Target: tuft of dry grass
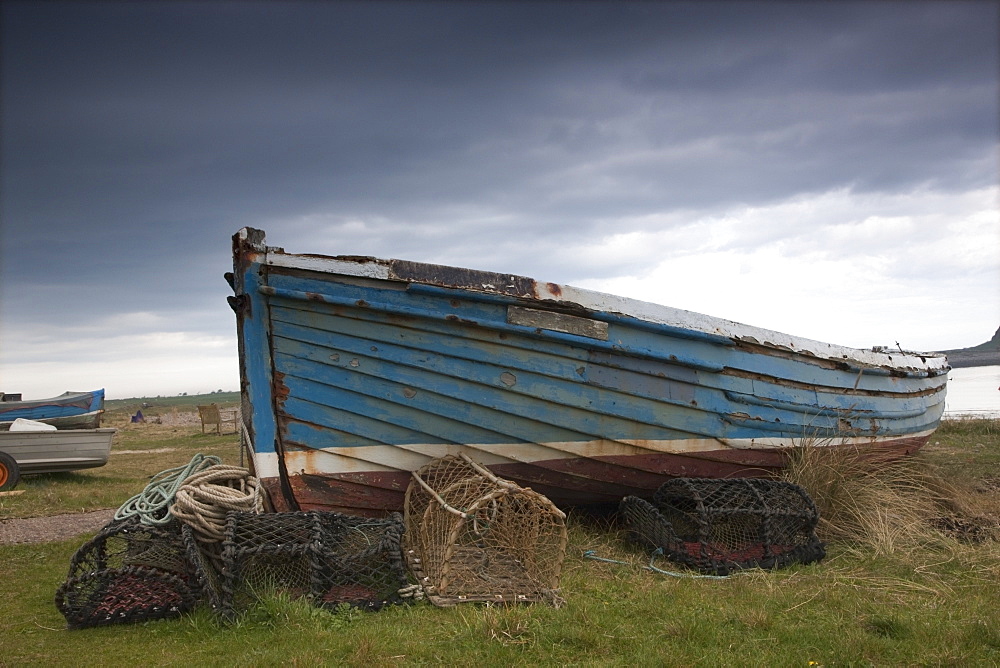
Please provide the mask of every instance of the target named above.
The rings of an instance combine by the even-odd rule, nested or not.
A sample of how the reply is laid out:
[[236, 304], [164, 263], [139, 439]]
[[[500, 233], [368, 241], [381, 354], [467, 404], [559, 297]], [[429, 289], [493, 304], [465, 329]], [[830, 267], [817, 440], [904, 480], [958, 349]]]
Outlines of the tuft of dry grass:
[[479, 609], [459, 608], [458, 613], [464, 626], [475, 636], [481, 637], [483, 641], [498, 643], [505, 646], [518, 645], [529, 646], [535, 644], [535, 628], [537, 621], [534, 617], [531, 609], [526, 606], [500, 606], [486, 604]]
[[805, 444], [792, 453], [784, 477], [806, 489], [816, 504], [821, 516], [817, 531], [823, 541], [838, 541], [870, 550], [875, 556], [887, 556], [901, 551], [905, 552], [939, 543], [944, 536], [969, 540], [983, 540], [997, 536], [996, 508], [982, 494], [949, 481], [930, 463], [919, 457], [887, 461], [868, 448], [860, 446]]

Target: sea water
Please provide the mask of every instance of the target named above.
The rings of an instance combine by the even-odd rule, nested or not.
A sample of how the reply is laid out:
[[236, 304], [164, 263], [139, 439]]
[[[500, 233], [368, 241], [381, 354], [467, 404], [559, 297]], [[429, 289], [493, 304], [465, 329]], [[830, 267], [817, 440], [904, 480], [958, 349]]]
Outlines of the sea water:
[[945, 410], [945, 417], [969, 416], [1000, 418], [1000, 366], [981, 366], [952, 369], [949, 373]]

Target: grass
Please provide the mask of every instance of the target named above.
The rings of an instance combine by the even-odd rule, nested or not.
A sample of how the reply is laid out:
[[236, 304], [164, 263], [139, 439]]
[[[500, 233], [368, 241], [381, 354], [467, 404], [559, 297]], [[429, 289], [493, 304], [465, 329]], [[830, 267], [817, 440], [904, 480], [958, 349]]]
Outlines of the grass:
[[[231, 627], [220, 627], [204, 608], [176, 620], [68, 632], [51, 600], [66, 572], [71, 555], [86, 537], [64, 542], [0, 546], [7, 595], [0, 597], [0, 664], [268, 666], [333, 664], [584, 665], [994, 665], [1000, 662], [1000, 631], [994, 608], [1000, 597], [1000, 546], [989, 535], [971, 537], [930, 521], [946, 512], [970, 522], [996, 520], [991, 502], [1000, 476], [1000, 423], [993, 421], [946, 422], [922, 455], [876, 484], [877, 493], [854, 488], [836, 502], [820, 480], [815, 497], [843, 516], [826, 527], [829, 556], [820, 563], [771, 572], [751, 571], [722, 580], [667, 577], [643, 569], [649, 557], [625, 543], [613, 524], [576, 513], [569, 514], [570, 542], [561, 580], [567, 604], [558, 610], [547, 606], [435, 608], [425, 603], [368, 613], [346, 610], [330, 613], [282, 596], [271, 597]], [[87, 494], [122, 501], [159, 470], [185, 463], [196, 452], [220, 453], [228, 463], [238, 459], [235, 436], [200, 436], [200, 429], [143, 425], [123, 429], [123, 447], [151, 452], [168, 446], [174, 450], [153, 455], [114, 455], [108, 468], [79, 473], [79, 483], [41, 477], [27, 493], [6, 502], [2, 517], [34, 515], [42, 508], [31, 497], [44, 492], [52, 497], [49, 512], [95, 506]], [[894, 515], [912, 504], [920, 485], [930, 486], [936, 500], [909, 520]], [[860, 509], [883, 514], [883, 521], [868, 525], [850, 520]], [[607, 563], [583, 557], [586, 550], [626, 564]], [[892, 541], [877, 539], [880, 533], [898, 526]], [[901, 492], [898, 497], [883, 496], [883, 487]], [[52, 492], [51, 487], [73, 487], [71, 491]]]
[[122, 413], [129, 412], [133, 415], [140, 407], [146, 415], [149, 411], [156, 414], [175, 407], [189, 409], [197, 405], [206, 405], [212, 403], [217, 403], [222, 407], [228, 408], [238, 406], [240, 402], [240, 395], [239, 391], [229, 392], [218, 391], [210, 394], [143, 397], [125, 399], [105, 400], [105, 408], [109, 413], [114, 412]]

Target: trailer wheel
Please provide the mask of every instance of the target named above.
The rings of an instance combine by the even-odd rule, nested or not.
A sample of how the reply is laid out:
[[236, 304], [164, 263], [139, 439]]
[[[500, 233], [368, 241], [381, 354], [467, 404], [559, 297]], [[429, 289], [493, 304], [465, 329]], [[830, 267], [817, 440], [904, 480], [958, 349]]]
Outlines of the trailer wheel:
[[13, 489], [18, 483], [20, 479], [20, 472], [17, 463], [13, 457], [4, 452], [0, 452], [0, 491]]

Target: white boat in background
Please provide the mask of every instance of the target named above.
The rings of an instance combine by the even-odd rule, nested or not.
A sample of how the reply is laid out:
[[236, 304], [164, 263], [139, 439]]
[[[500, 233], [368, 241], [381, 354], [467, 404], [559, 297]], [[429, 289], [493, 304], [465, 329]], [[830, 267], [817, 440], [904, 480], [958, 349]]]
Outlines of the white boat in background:
[[12, 489], [23, 474], [63, 472], [104, 466], [108, 461], [113, 437], [117, 430], [112, 428], [98, 429], [27, 431], [0, 431], [0, 490]]

